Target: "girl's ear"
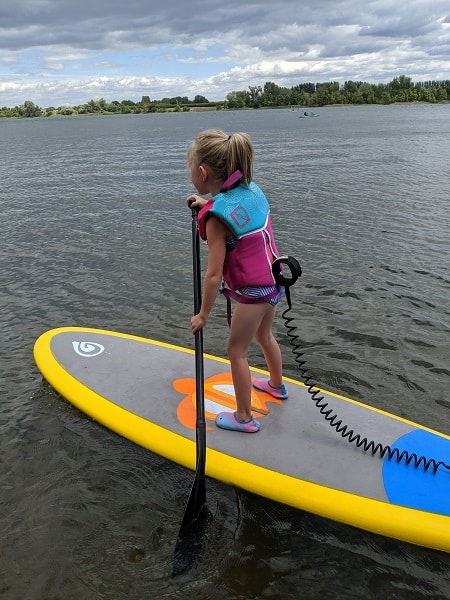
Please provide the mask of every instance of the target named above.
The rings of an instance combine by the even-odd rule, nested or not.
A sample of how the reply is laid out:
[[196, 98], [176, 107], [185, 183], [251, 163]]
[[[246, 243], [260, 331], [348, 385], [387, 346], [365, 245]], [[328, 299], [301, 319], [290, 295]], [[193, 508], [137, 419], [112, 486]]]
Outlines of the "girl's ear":
[[202, 165], [200, 165], [199, 168], [201, 175], [202, 181], [205, 182], [206, 182], [207, 178], [208, 178], [208, 174], [206, 168]]

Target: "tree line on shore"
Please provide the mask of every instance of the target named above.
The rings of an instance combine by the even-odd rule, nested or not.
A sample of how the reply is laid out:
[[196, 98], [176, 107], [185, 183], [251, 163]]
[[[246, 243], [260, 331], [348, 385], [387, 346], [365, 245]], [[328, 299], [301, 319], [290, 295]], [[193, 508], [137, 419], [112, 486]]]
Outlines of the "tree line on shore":
[[343, 84], [336, 82], [314, 83], [302, 83], [289, 88], [280, 86], [272, 82], [267, 82], [262, 86], [249, 86], [248, 90], [230, 92], [224, 101], [209, 102], [205, 96], [197, 95], [192, 101], [187, 97], [178, 96], [159, 100], [151, 100], [149, 96], [143, 96], [140, 102], [125, 100], [108, 102], [102, 98], [79, 105], [41, 108], [29, 99], [19, 106], [0, 108], [0, 117], [46, 117], [58, 115], [127, 114], [133, 113], [172, 112], [189, 111], [193, 109], [222, 109], [269, 108], [289, 106], [297, 106], [306, 107], [351, 104], [357, 105], [366, 104], [389, 104], [399, 102], [424, 102], [433, 103], [450, 101], [450, 80], [413, 83], [410, 77], [402, 75], [387, 83], [374, 84], [363, 82], [347, 81]]

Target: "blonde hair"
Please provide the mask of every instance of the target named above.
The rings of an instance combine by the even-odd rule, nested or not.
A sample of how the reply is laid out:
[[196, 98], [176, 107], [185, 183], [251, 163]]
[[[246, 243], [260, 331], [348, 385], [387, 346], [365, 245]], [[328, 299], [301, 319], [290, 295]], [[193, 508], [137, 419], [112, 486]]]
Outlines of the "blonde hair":
[[253, 160], [254, 152], [253, 145], [249, 136], [245, 133], [235, 133], [229, 136], [221, 130], [215, 129], [210, 129], [200, 133], [188, 149], [188, 164], [198, 166], [198, 165], [205, 164], [209, 166], [217, 178], [223, 182], [238, 169], [242, 171], [244, 183], [248, 186], [252, 180], [253, 172]]

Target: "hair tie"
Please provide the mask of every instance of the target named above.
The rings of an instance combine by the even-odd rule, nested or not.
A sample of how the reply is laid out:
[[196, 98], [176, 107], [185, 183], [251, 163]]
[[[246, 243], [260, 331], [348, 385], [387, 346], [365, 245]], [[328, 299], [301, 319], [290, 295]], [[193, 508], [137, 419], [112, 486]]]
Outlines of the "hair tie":
[[228, 140], [229, 142], [232, 136], [232, 134], [228, 136]]

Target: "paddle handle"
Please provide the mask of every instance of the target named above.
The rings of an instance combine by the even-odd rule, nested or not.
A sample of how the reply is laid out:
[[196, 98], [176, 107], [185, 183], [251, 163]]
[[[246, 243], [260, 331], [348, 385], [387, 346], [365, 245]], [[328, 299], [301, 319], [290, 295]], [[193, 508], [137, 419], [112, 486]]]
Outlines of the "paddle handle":
[[[195, 333], [195, 361], [196, 383], [196, 394], [197, 424], [196, 428], [197, 436], [197, 467], [199, 464], [199, 458], [200, 450], [205, 449], [206, 445], [206, 436], [205, 431], [206, 427], [204, 411], [204, 389], [203, 330], [201, 329]], [[200, 254], [200, 238], [197, 223], [198, 208], [192, 208], [192, 240], [193, 246], [192, 250], [193, 264], [194, 311], [195, 315], [199, 313], [201, 309], [202, 291]], [[205, 465], [203, 460], [203, 474]]]

